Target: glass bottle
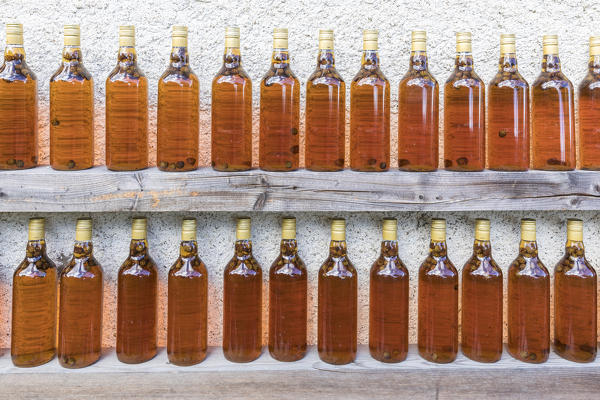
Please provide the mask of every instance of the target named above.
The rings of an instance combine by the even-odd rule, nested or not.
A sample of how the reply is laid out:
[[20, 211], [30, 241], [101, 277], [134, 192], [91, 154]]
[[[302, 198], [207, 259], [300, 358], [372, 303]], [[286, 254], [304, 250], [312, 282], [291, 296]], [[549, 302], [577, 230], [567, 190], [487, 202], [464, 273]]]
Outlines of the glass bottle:
[[363, 30], [363, 51], [360, 70], [353, 79], [351, 85], [350, 130], [350, 167], [356, 171], [385, 171], [389, 169], [390, 155], [390, 87], [389, 82], [381, 70], [378, 49], [378, 30]]
[[137, 64], [137, 56], [135, 48], [135, 26], [119, 26], [119, 46], [118, 63], [106, 80], [106, 165], [108, 169], [118, 171], [127, 171], [145, 169], [148, 165], [148, 84], [147, 79]]
[[23, 28], [21, 23], [6, 23], [6, 46], [4, 54], [4, 61], [0, 69], [0, 169], [14, 170], [35, 167], [38, 162], [38, 128], [37, 79], [35, 75], [29, 68], [25, 59], [25, 51], [23, 45]]
[[273, 50], [271, 66], [269, 70], [263, 78], [260, 87], [260, 129], [259, 142], [259, 164], [261, 169], [271, 171], [287, 171], [299, 169], [299, 129], [300, 107], [300, 83], [291, 70], [289, 65], [288, 42], [288, 28], [275, 28], [273, 32]]
[[116, 345], [116, 351], [119, 361], [130, 364], [141, 363], [151, 359], [157, 354], [157, 308], [158, 302], [157, 291], [158, 279], [157, 266], [148, 253], [147, 232], [147, 218], [138, 217], [132, 219], [132, 234], [129, 256], [120, 268], [118, 274], [117, 334]]
[[439, 84], [428, 69], [428, 59], [426, 49], [426, 31], [412, 31], [411, 36], [411, 51], [408, 71], [403, 77], [399, 84], [398, 101], [398, 166], [400, 170], [411, 171], [435, 171], [438, 165], [439, 125]]
[[383, 238], [380, 255], [371, 268], [370, 274], [369, 347], [371, 356], [376, 360], [388, 363], [400, 362], [406, 358], [408, 350], [409, 283], [408, 270], [398, 256], [397, 219], [383, 219]]
[[334, 219], [331, 224], [331, 238], [329, 255], [319, 270], [318, 285], [318, 353], [321, 360], [327, 363], [340, 365], [349, 363], [354, 361], [357, 351], [357, 272], [347, 256], [347, 249], [345, 235], [345, 219]]
[[57, 170], [80, 170], [90, 168], [94, 165], [94, 85], [92, 77], [83, 64], [80, 42], [80, 25], [64, 25], [64, 46], [61, 64], [50, 80], [50, 166]]
[[429, 254], [419, 269], [418, 294], [418, 345], [419, 353], [425, 360], [438, 363], [449, 363], [455, 360], [458, 349], [458, 272], [447, 256], [446, 235], [446, 221], [442, 219], [433, 219], [431, 223], [431, 238]]
[[43, 218], [30, 218], [29, 223], [29, 232], [25, 258], [16, 269], [13, 276], [11, 350], [12, 363], [18, 367], [32, 367], [41, 365], [53, 359], [56, 351], [57, 285], [57, 270], [55, 265], [48, 257], [46, 253], [45, 230], [45, 222]]
[[595, 270], [586, 259], [583, 242], [583, 221], [576, 219], [568, 219], [567, 224], [567, 234], [566, 251], [564, 256], [555, 267], [554, 280], [554, 348], [556, 353], [566, 359], [577, 362], [590, 362], [595, 360], [597, 351], [597, 290], [597, 279]]
[[600, 60], [600, 36], [592, 36], [589, 40], [589, 54], [588, 73], [579, 86], [578, 97], [579, 130], [581, 165], [581, 169], [600, 170]]
[[536, 222], [532, 219], [521, 219], [521, 239], [519, 247], [519, 254], [508, 269], [508, 350], [511, 355], [518, 360], [533, 363], [544, 363], [548, 358], [550, 347], [550, 278], [546, 268], [539, 259], [536, 238]]
[[239, 218], [237, 222], [235, 252], [233, 257], [226, 266], [224, 273], [223, 306], [223, 351], [226, 359], [233, 362], [249, 362], [258, 358], [262, 351], [262, 270], [252, 253], [250, 218]]
[[515, 34], [500, 34], [500, 56], [498, 72], [490, 82], [488, 88], [488, 130], [487, 134], [488, 146], [488, 167], [493, 170], [516, 171], [526, 171], [529, 167], [529, 86], [527, 82], [518, 71], [516, 53]]
[[158, 86], [157, 135], [157, 166], [162, 171], [188, 171], [197, 169], [198, 165], [199, 139], [199, 82], [197, 77], [190, 67], [187, 44], [188, 30], [186, 26], [172, 26], [172, 47], [169, 66], [159, 79]]
[[280, 361], [294, 361], [302, 359], [306, 353], [307, 347], [307, 271], [304, 263], [298, 255], [296, 236], [296, 218], [283, 218], [282, 223], [282, 237], [279, 255], [272, 265], [269, 272], [269, 351], [272, 357]]
[[542, 70], [532, 87], [531, 121], [532, 125], [532, 148], [533, 168], [544, 170], [572, 170], [576, 167], [575, 142], [575, 125], [573, 91], [573, 86], [566, 76], [562, 73], [558, 51], [558, 35], [544, 35], [543, 40], [543, 51]]
[[485, 84], [474, 71], [470, 32], [456, 32], [456, 51], [455, 68], [445, 84], [444, 93], [444, 165], [447, 170], [460, 171], [482, 171], [485, 167]]
[[345, 83], [335, 67], [334, 48], [334, 35], [333, 30], [320, 29], [319, 34], [319, 51], [317, 59], [317, 67], [308, 80], [306, 90], [306, 143], [305, 162], [307, 170], [320, 171], [336, 171], [343, 170], [345, 162], [345, 100], [346, 88]]
[[211, 152], [213, 169], [220, 171], [240, 171], [249, 170], [252, 166], [252, 81], [243, 68], [241, 63], [240, 42], [240, 31], [238, 27], [227, 27], [225, 31], [225, 48], [222, 67], [212, 81], [211, 130]]
[[502, 272], [492, 257], [492, 250], [490, 242], [490, 221], [486, 219], [475, 219], [475, 238], [472, 255], [463, 267], [462, 275], [461, 338], [461, 346], [463, 354], [474, 361], [483, 362], [495, 362], [501, 359], [503, 342], [503, 279]]
[[187, 366], [197, 364], [205, 359], [207, 351], [208, 277], [206, 266], [198, 256], [198, 245], [196, 239], [196, 218], [185, 218], [182, 223], [180, 250], [180, 255], [170, 269], [168, 275], [168, 312], [167, 335], [167, 352], [170, 363], [181, 366]]
[[81, 368], [95, 363], [100, 357], [102, 349], [102, 320], [103, 298], [103, 269], [93, 256], [92, 233], [92, 218], [79, 218], [76, 224], [76, 233], [73, 257], [60, 273], [59, 290], [60, 296], [59, 307], [58, 360], [64, 368]]

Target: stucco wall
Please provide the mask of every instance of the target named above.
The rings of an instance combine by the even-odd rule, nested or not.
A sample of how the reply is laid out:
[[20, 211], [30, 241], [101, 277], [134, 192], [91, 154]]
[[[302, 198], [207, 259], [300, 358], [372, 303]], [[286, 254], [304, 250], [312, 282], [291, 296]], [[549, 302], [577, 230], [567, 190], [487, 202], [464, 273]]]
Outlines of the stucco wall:
[[[170, 47], [170, 25], [185, 24], [189, 26], [191, 63], [201, 81], [201, 165], [209, 165], [210, 121], [210, 81], [221, 65], [224, 26], [240, 25], [244, 67], [253, 79], [255, 88], [269, 65], [272, 27], [279, 26], [289, 27], [292, 69], [303, 84], [315, 66], [318, 31], [320, 27], [334, 28], [336, 36], [336, 62], [341, 73], [348, 83], [359, 68], [362, 28], [379, 28], [382, 67], [392, 86], [392, 137], [396, 135], [397, 84], [407, 68], [410, 29], [427, 29], [430, 70], [442, 84], [454, 66], [454, 31], [471, 29], [476, 70], [487, 83], [495, 73], [499, 50], [499, 33], [515, 32], [521, 72], [531, 84], [540, 69], [542, 33], [558, 33], [564, 72], [577, 84], [587, 69], [587, 37], [595, 32], [600, 5], [592, 1], [484, 1], [473, 2], [429, 1], [368, 1], [356, 2], [338, 1], [316, 2], [307, 0], [284, 2], [238, 1], [174, 1], [116, 2], [103, 0], [66, 2], [25, 0], [0, 3], [0, 21], [15, 18], [24, 23], [28, 62], [39, 78], [41, 161], [48, 163], [48, 79], [58, 66], [62, 44], [62, 24], [81, 23], [84, 61], [96, 81], [96, 109], [97, 163], [103, 163], [104, 80], [116, 62], [118, 23], [136, 24], [139, 64], [150, 81], [151, 127], [152, 144], [155, 136], [156, 81], [166, 66]], [[492, 219], [492, 237], [495, 258], [505, 271], [516, 254], [519, 239], [518, 222], [522, 216], [539, 217], [538, 234], [542, 260], [552, 268], [563, 252], [566, 217], [578, 217], [585, 219], [585, 237], [590, 261], [596, 266], [600, 260], [600, 222], [594, 213], [511, 213], [495, 211], [486, 213], [438, 213], [342, 214], [348, 221], [349, 254], [360, 274], [359, 341], [366, 344], [368, 331], [368, 271], [379, 250], [381, 217], [396, 216], [400, 221], [400, 252], [411, 273], [411, 342], [416, 338], [416, 272], [427, 251], [429, 218], [440, 215], [448, 219], [449, 256], [459, 269], [471, 253], [474, 218], [484, 216]], [[234, 236], [234, 215], [229, 213], [203, 213], [194, 215], [199, 218], [200, 254], [210, 270], [210, 345], [220, 344], [222, 271], [232, 252]], [[115, 345], [116, 270], [127, 255], [130, 230], [130, 213], [94, 214], [96, 254], [106, 273], [104, 344]], [[9, 346], [11, 273], [24, 255], [28, 214], [0, 214], [0, 348]], [[309, 341], [314, 344], [316, 332], [316, 273], [328, 250], [330, 213], [298, 213], [299, 252], [308, 266], [310, 277], [309, 300]], [[162, 294], [166, 293], [166, 272], [177, 255], [181, 213], [155, 213], [150, 216], [149, 239], [153, 255], [160, 267]], [[256, 256], [266, 272], [278, 252], [280, 214], [255, 214], [253, 232]], [[55, 260], [65, 261], [72, 250], [76, 214], [48, 214], [48, 236], [49, 255]], [[164, 345], [166, 301], [161, 301], [160, 342]], [[258, 90], [254, 90], [255, 137], [257, 133]], [[392, 139], [392, 158], [395, 166], [396, 141]]]

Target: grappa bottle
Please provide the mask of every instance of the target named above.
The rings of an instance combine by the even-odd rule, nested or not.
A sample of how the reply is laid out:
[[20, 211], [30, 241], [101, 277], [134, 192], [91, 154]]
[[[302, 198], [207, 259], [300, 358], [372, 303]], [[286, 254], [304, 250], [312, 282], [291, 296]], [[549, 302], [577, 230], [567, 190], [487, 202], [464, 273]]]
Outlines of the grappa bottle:
[[571, 170], [575, 168], [576, 158], [575, 151], [575, 124], [573, 90], [572, 84], [562, 72], [558, 52], [558, 37], [554, 35], [544, 35], [543, 40], [543, 51], [542, 70], [532, 87], [531, 121], [532, 125], [532, 148], [533, 168], [544, 170]]
[[199, 137], [199, 82], [197, 77], [190, 67], [187, 45], [188, 29], [184, 26], [172, 26], [172, 47], [169, 66], [159, 79], [158, 86], [157, 141], [157, 166], [162, 171], [187, 171], [196, 169], [198, 165]]
[[147, 219], [139, 217], [132, 220], [132, 233], [129, 256], [120, 268], [118, 274], [117, 334], [116, 343], [116, 351], [118, 359], [122, 362], [132, 364], [144, 362], [153, 358], [157, 351], [157, 336], [158, 276], [157, 266], [148, 253], [147, 232]]
[[398, 96], [398, 166], [401, 170], [410, 171], [435, 171], [438, 165], [439, 127], [439, 84], [428, 69], [428, 58], [426, 50], [426, 31], [413, 31], [411, 35], [411, 51], [408, 70], [400, 82]]
[[23, 45], [23, 26], [18, 23], [6, 23], [6, 45], [4, 53], [4, 61], [0, 69], [0, 168], [9, 170], [35, 167], [38, 162], [38, 116], [37, 93], [37, 79], [35, 75], [29, 68], [25, 60], [25, 51]]
[[109, 170], [125, 171], [145, 169], [148, 165], [148, 84], [147, 79], [137, 64], [137, 56], [135, 48], [135, 30], [133, 26], [119, 26], [119, 46], [118, 63], [106, 80], [106, 165]]
[[234, 255], [225, 268], [224, 275], [223, 302], [223, 352], [226, 359], [235, 362], [249, 362], [258, 358], [262, 351], [262, 270], [252, 253], [250, 218], [238, 218], [237, 223], [235, 249]]
[[212, 167], [219, 171], [238, 171], [249, 170], [252, 166], [252, 81], [243, 68], [241, 63], [240, 42], [240, 30], [236, 27], [227, 27], [225, 33], [225, 49], [222, 67], [212, 81], [212, 98], [211, 115]]
[[321, 29], [319, 33], [319, 51], [317, 59], [317, 67], [308, 80], [306, 91], [306, 142], [305, 163], [307, 169], [315, 171], [338, 171], [344, 169], [345, 157], [345, 100], [346, 88], [345, 83], [335, 67], [334, 48], [334, 31]]
[[80, 25], [64, 25], [64, 46], [60, 66], [50, 79], [50, 164], [52, 168], [59, 170], [80, 170], [93, 167], [94, 162], [94, 90], [92, 77], [83, 64], [82, 53], [80, 45]]
[[600, 170], [600, 65], [600, 36], [592, 36], [589, 40], [589, 53], [588, 72], [586, 76], [579, 86], [578, 97], [579, 126], [579, 130], [581, 165], [581, 169]]
[[100, 357], [102, 349], [102, 321], [103, 299], [103, 269], [93, 256], [92, 233], [92, 220], [88, 218], [79, 218], [76, 224], [76, 233], [73, 257], [60, 273], [59, 291], [60, 295], [59, 310], [58, 359], [61, 365], [67, 368], [81, 368], [95, 363]]
[[409, 277], [408, 270], [398, 256], [397, 219], [383, 219], [383, 238], [380, 255], [371, 268], [370, 275], [369, 347], [372, 357], [382, 362], [391, 363], [403, 361], [407, 357], [408, 346], [409, 284]]
[[360, 70], [353, 79], [351, 85], [350, 128], [350, 167], [356, 171], [385, 171], [389, 169], [390, 155], [390, 87], [389, 82], [381, 70], [378, 49], [378, 30], [363, 30], [363, 51]]
[[11, 347], [11, 356], [14, 365], [18, 367], [32, 367], [44, 364], [54, 358], [56, 347], [57, 291], [57, 270], [55, 265], [48, 257], [46, 253], [45, 228], [45, 220], [41, 218], [30, 218], [29, 223], [29, 232], [25, 258], [16, 269], [13, 276]]
[[303, 358], [306, 353], [307, 345], [307, 271], [303, 261], [298, 254], [296, 236], [296, 218], [284, 218], [282, 222], [282, 238], [280, 246], [280, 254], [271, 266], [269, 274], [269, 351], [272, 357], [280, 361], [295, 361]]

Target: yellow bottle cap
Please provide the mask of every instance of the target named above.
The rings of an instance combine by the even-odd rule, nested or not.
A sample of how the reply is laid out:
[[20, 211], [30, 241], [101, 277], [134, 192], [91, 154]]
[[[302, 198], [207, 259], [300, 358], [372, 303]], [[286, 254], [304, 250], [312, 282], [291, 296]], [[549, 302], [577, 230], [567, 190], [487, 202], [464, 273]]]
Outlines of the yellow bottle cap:
[[283, 218], [282, 223], [282, 239], [296, 239], [296, 218], [292, 217], [287, 217], [289, 218]]
[[249, 240], [251, 236], [250, 234], [251, 232], [251, 219], [249, 218], [243, 217], [245, 218], [238, 218], [237, 220], [236, 235], [236, 240]]
[[432, 219], [431, 224], [431, 240], [437, 242], [446, 241], [446, 219]]
[[378, 30], [374, 30], [367, 29], [363, 30], [363, 50], [367, 50], [374, 51], [378, 50]]
[[79, 218], [76, 222], [76, 234], [75, 241], [91, 241], [92, 237], [92, 218]]
[[411, 31], [411, 51], [416, 52], [414, 51], [425, 52], [426, 50], [426, 31], [422, 30]]
[[197, 224], [195, 218], [184, 218], [182, 222], [181, 240], [184, 241], [195, 241], [196, 239], [196, 228]]
[[144, 217], [136, 217], [132, 219], [132, 240], [143, 240], [147, 238], [147, 219]]
[[64, 46], [80, 46], [80, 25], [64, 25], [63, 29], [64, 35]]
[[558, 55], [558, 36], [556, 35], [544, 35], [543, 38], [543, 54], [546, 55]]
[[19, 23], [6, 23], [5, 27], [6, 31], [6, 45], [23, 45], [23, 25]]
[[124, 47], [135, 47], [135, 27], [131, 25], [125, 26], [119, 26], [119, 46]]
[[599, 56], [600, 54], [600, 36], [591, 36], [589, 39], [589, 52], [590, 56]]
[[472, 50], [471, 43], [471, 39], [472, 37], [471, 32], [457, 32], [456, 35], [456, 52], [459, 53], [470, 53]]
[[331, 240], [336, 241], [345, 241], [345, 220], [343, 219], [334, 219], [331, 223]]
[[273, 48], [276, 49], [287, 49], [288, 47], [288, 29], [286, 28], [274, 28], [273, 33]]
[[382, 237], [384, 241], [396, 241], [397, 239], [397, 219], [393, 218], [385, 218], [383, 220], [382, 233]]
[[567, 219], [567, 240], [572, 241], [579, 242], [583, 242], [583, 221], [579, 219]]
[[172, 47], [187, 47], [188, 43], [188, 27], [179, 25], [173, 25], [172, 28]]
[[45, 218], [34, 217], [29, 219], [28, 235], [28, 240], [32, 241], [33, 240], [43, 240], [45, 236]]
[[334, 34], [333, 30], [329, 29], [320, 29], [319, 32], [319, 47], [320, 51], [322, 49], [333, 50], [334, 46]]
[[240, 28], [238, 27], [226, 27], [225, 32], [225, 47], [228, 48], [239, 48], [240, 46]]
[[521, 220], [521, 240], [526, 241], [536, 241], [536, 219], [531, 219], [526, 218]]
[[490, 220], [488, 219], [476, 219], [475, 224], [475, 239], [481, 241], [489, 241], [490, 239]]
[[516, 35], [514, 34], [505, 34], [505, 33], [500, 35], [500, 53], [501, 55], [510, 54], [516, 54]]

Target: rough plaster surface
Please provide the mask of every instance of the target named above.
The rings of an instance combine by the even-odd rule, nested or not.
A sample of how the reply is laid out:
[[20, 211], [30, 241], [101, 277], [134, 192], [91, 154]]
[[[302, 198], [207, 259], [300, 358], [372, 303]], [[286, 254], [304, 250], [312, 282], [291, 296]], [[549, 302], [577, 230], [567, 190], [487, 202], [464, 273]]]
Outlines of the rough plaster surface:
[[[553, 2], [534, 0], [526, 2], [483, 0], [466, 4], [447, 0], [354, 2], [335, 0], [324, 2], [301, 0], [286, 2], [262, 2], [255, 0], [241, 0], [236, 2], [175, 0], [171, 1], [119, 2], [104, 0], [82, 0], [70, 2], [24, 0], [0, 3], [0, 20], [16, 18], [25, 24], [25, 43], [29, 65], [39, 78], [41, 162], [48, 162], [48, 80], [58, 66], [62, 45], [62, 24], [81, 23], [84, 62], [95, 78], [97, 163], [104, 163], [104, 80], [116, 63], [118, 23], [136, 24], [139, 65], [149, 78], [151, 114], [150, 138], [154, 151], [157, 79], [166, 67], [170, 46], [170, 25], [185, 24], [189, 26], [191, 63], [201, 81], [201, 165], [210, 163], [210, 81], [221, 65], [224, 27], [231, 24], [241, 26], [243, 65], [254, 81], [255, 149], [258, 129], [258, 82], [269, 67], [272, 27], [288, 26], [292, 68], [303, 85], [315, 66], [318, 27], [335, 28], [337, 67], [348, 83], [360, 66], [361, 29], [374, 27], [380, 30], [380, 50], [382, 69], [390, 80], [392, 91], [392, 138], [396, 136], [397, 84], [407, 68], [410, 29], [427, 29], [430, 70], [442, 84], [453, 69], [456, 30], [473, 31], [473, 48], [476, 70], [487, 83], [496, 72], [500, 32], [515, 32], [521, 73], [531, 84], [539, 72], [541, 55], [541, 34], [558, 33], [563, 70], [576, 86], [587, 69], [587, 39], [595, 32], [600, 4], [589, 0]], [[542, 260], [551, 268], [563, 253], [566, 217], [581, 217], [586, 221], [585, 236], [590, 261], [596, 266], [600, 261], [600, 222], [595, 213], [540, 213], [491, 212], [487, 213], [449, 213], [343, 214], [348, 220], [349, 255], [359, 271], [359, 341], [366, 344], [368, 332], [368, 271], [379, 250], [381, 217], [396, 216], [400, 221], [400, 253], [411, 273], [411, 342], [416, 339], [416, 279], [418, 267], [426, 255], [430, 217], [442, 216], [448, 219], [449, 256], [459, 269], [471, 253], [474, 219], [479, 216], [491, 217], [494, 256], [505, 271], [517, 251], [519, 236], [519, 217], [530, 216], [539, 218], [538, 235]], [[234, 237], [234, 215], [227, 213], [196, 213], [199, 220], [200, 254], [210, 270], [209, 345], [220, 345], [222, 270], [232, 254]], [[115, 346], [116, 271], [127, 255], [131, 215], [126, 213], [95, 215], [96, 256], [104, 267], [106, 276], [104, 345]], [[0, 214], [0, 348], [9, 346], [11, 273], [24, 255], [28, 214]], [[301, 213], [297, 215], [300, 252], [310, 271], [309, 302], [309, 342], [314, 343], [316, 335], [316, 273], [328, 250], [330, 213]], [[160, 290], [164, 296], [167, 270], [177, 255], [181, 213], [156, 213], [151, 215], [149, 238], [152, 254], [160, 267]], [[280, 214], [252, 214], [255, 254], [266, 273], [278, 250]], [[76, 214], [49, 214], [48, 219], [48, 244], [50, 257], [58, 261], [66, 261], [72, 249]], [[164, 345], [166, 301], [163, 295], [160, 313], [160, 342]], [[396, 158], [396, 141], [392, 139], [392, 165]], [[265, 285], [265, 327], [267, 290]]]

